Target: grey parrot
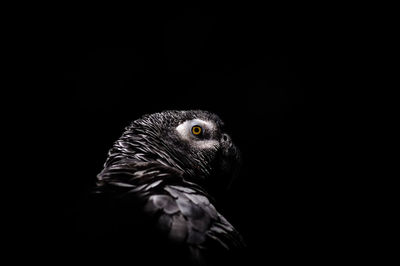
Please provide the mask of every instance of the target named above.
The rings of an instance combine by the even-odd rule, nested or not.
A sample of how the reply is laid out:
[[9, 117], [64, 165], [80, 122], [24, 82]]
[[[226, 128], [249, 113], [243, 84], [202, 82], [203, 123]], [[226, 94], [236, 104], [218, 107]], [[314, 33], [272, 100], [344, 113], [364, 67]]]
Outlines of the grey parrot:
[[[243, 239], [237, 231], [218, 210], [217, 194], [226, 187], [237, 173], [240, 163], [240, 153], [228, 134], [224, 133], [224, 124], [218, 116], [207, 111], [198, 110], [180, 111], [170, 110], [143, 116], [129, 124], [109, 151], [104, 167], [97, 177], [96, 194], [113, 200], [113, 208], [125, 213], [124, 215], [112, 215], [112, 219], [121, 219], [125, 226], [117, 232], [122, 240], [125, 231], [132, 236], [125, 242], [128, 247], [132, 243], [132, 249], [127, 248], [131, 254], [142, 253], [138, 247], [146, 246], [146, 256], [153, 257], [166, 256], [171, 261], [181, 261], [182, 265], [216, 265], [219, 258], [223, 262], [245, 246]], [[139, 240], [147, 243], [136, 244]], [[171, 249], [177, 250], [177, 252], [167, 251]]]

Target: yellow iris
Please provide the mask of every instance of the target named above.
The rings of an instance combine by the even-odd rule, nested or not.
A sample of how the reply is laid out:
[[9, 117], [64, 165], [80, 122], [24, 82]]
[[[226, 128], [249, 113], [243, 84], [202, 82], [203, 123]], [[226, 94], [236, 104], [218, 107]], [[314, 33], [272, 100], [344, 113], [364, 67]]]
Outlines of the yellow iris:
[[192, 133], [195, 135], [200, 135], [202, 131], [202, 128], [199, 126], [193, 126], [192, 129]]

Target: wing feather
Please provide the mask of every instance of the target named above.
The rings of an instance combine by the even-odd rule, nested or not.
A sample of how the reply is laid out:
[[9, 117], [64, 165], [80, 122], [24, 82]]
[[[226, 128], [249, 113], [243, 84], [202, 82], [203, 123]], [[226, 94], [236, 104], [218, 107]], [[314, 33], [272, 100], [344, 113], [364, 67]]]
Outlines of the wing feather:
[[216, 210], [209, 197], [200, 187], [191, 183], [185, 181], [182, 177], [182, 173], [174, 169], [170, 169], [156, 162], [145, 163], [131, 162], [124, 161], [124, 162], [105, 168], [98, 178], [99, 182], [98, 187], [104, 191], [118, 192], [118, 196], [122, 194], [133, 200], [138, 200], [143, 203], [142, 210], [147, 216], [153, 217], [159, 230], [165, 233], [169, 239], [177, 243], [185, 243], [191, 246], [201, 249], [206, 248], [209, 242], [216, 243], [223, 248], [228, 250], [236, 247], [243, 246], [243, 241], [239, 234], [229, 222]]

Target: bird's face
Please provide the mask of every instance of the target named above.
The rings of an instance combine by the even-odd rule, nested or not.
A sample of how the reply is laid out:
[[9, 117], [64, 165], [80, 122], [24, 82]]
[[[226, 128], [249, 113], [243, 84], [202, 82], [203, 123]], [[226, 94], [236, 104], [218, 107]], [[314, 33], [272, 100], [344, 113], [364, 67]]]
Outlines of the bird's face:
[[214, 187], [216, 183], [226, 183], [238, 169], [240, 162], [240, 158], [239, 151], [232, 141], [231, 137], [224, 131], [223, 122], [216, 115], [202, 111], [187, 111], [191, 116], [180, 119], [178, 123], [173, 123], [168, 129], [170, 137], [165, 140], [169, 147], [173, 147], [175, 152], [179, 154], [179, 163], [183, 164], [183, 169], [188, 176], [194, 179], [202, 179], [208, 182], [212, 181]]
[[195, 119], [187, 120], [181, 123], [174, 129], [177, 136], [176, 143], [178, 149], [183, 151], [186, 154], [191, 154], [191, 159], [198, 163], [206, 163], [205, 167], [218, 167], [219, 161], [215, 161], [220, 157], [227, 156], [238, 156], [238, 152], [229, 135], [222, 130], [222, 124], [210, 119], [193, 118]]

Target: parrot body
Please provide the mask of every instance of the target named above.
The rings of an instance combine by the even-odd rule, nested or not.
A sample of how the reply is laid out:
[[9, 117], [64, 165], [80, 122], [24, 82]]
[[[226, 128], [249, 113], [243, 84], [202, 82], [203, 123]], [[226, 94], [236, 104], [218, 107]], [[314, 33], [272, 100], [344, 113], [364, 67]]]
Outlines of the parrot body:
[[[121, 223], [113, 234], [123, 239], [125, 235], [129, 240], [124, 246], [126, 253], [148, 261], [171, 261], [178, 265], [215, 265], [220, 257], [223, 262], [234, 254], [231, 253], [244, 247], [243, 241], [240, 235], [230, 223], [216, 210], [214, 194], [225, 186], [227, 181], [231, 179], [240, 162], [239, 152], [228, 135], [223, 132], [223, 122], [215, 115], [205, 111], [166, 111], [146, 116], [131, 123], [109, 152], [104, 168], [98, 176], [96, 195], [113, 203], [108, 205], [112, 211], [106, 219], [114, 221], [108, 225]], [[119, 252], [115, 247], [113, 252]], [[132, 249], [128, 248], [130, 242]]]

